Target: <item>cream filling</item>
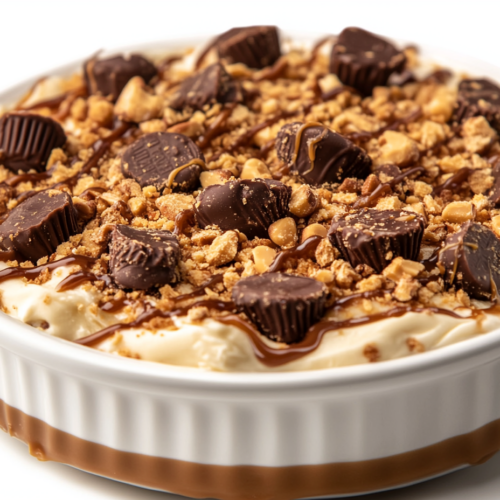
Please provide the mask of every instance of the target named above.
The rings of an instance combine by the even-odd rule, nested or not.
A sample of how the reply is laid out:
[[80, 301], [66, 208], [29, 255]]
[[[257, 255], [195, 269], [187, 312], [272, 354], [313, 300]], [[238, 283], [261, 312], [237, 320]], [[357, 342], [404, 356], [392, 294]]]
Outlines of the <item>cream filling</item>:
[[[354, 327], [331, 331], [325, 334], [318, 348], [298, 359], [277, 367], [269, 367], [260, 362], [254, 354], [252, 344], [247, 334], [238, 328], [209, 319], [194, 323], [186, 317], [173, 318], [175, 328], [150, 331], [140, 328], [121, 330], [99, 344], [97, 348], [102, 351], [171, 365], [226, 372], [303, 371], [345, 366], [394, 359], [456, 343], [500, 328], [500, 316], [489, 314], [477, 319], [467, 318], [468, 309], [461, 309], [464, 319], [439, 314], [410, 312], [401, 316]], [[100, 293], [85, 285], [59, 293], [55, 288], [70, 272], [72, 266], [64, 266], [53, 271], [50, 280], [41, 285], [31, 284], [22, 279], [12, 279], [0, 283], [0, 302], [4, 313], [55, 336], [70, 340], [82, 338], [108, 326], [125, 320], [126, 315], [105, 313], [97, 305]], [[348, 306], [330, 314], [338, 321], [366, 315], [366, 304], [359, 303]], [[264, 339], [269, 346], [279, 349], [287, 349], [285, 345]], [[384, 309], [375, 300], [371, 305], [373, 314]], [[454, 308], [458, 304], [434, 303], [438, 307]], [[6, 264], [0, 262], [0, 269], [7, 268]]]
[[[100, 344], [98, 349], [104, 351], [172, 365], [227, 372], [301, 371], [346, 366], [394, 359], [456, 343], [500, 328], [500, 316], [487, 314], [481, 319], [462, 319], [440, 314], [410, 312], [400, 317], [390, 318], [364, 325], [326, 333], [317, 349], [296, 360], [277, 367], [270, 367], [263, 364], [254, 355], [251, 341], [245, 332], [233, 326], [220, 323], [212, 319], [207, 319], [198, 324], [190, 323], [186, 317], [173, 319], [177, 329], [152, 331], [137, 328], [122, 330]], [[278, 348], [287, 348], [282, 344], [269, 341], [268, 344]]]
[[[80, 286], [72, 290], [57, 292], [56, 287], [63, 279], [69, 275], [72, 266], [62, 266], [52, 272], [51, 279], [42, 285], [28, 283], [22, 279], [11, 279], [0, 283], [0, 302], [3, 312], [25, 323], [38, 328], [52, 335], [69, 340], [74, 340], [88, 335], [118, 321], [115, 316], [104, 312], [97, 305], [99, 294]], [[5, 263], [0, 263], [0, 270], [8, 267]]]

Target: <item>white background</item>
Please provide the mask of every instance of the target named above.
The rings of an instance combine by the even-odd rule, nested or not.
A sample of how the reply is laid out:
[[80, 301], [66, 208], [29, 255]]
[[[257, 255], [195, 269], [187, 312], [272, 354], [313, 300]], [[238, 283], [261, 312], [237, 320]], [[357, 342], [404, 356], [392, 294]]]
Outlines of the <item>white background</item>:
[[[229, 1], [163, 0], [80, 0], [50, 1], [0, 0], [0, 91], [24, 79], [73, 60], [85, 57], [99, 50], [174, 38], [213, 34], [237, 26], [255, 24], [275, 24], [286, 30], [337, 34], [345, 26], [359, 26], [387, 36], [449, 49], [500, 65], [499, 30], [500, 2], [493, 0], [446, 1], [334, 0], [233, 0]], [[10, 500], [33, 498], [38, 500], [129, 499], [152, 499], [173, 500], [178, 497], [143, 490], [96, 477], [55, 463], [39, 463], [29, 455], [25, 446], [0, 432], [0, 480], [1, 496]], [[500, 454], [486, 464], [402, 490], [370, 496], [366, 500], [496, 500], [500, 499]]]

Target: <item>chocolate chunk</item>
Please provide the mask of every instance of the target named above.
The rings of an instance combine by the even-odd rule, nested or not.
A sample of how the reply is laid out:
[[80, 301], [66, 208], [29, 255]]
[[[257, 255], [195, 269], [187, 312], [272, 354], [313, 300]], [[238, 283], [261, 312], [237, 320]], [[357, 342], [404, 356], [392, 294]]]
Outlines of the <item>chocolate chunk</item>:
[[479, 116], [484, 116], [494, 129], [500, 132], [500, 88], [494, 83], [486, 79], [467, 79], [461, 81], [458, 88], [458, 96], [453, 115], [453, 120], [460, 123], [472, 117]]
[[371, 159], [365, 152], [343, 136], [332, 131], [323, 125], [312, 122], [303, 124], [299, 122], [295, 122], [282, 127], [277, 136], [276, 147], [278, 157], [287, 164], [292, 172], [301, 175], [309, 184], [318, 185], [327, 182], [339, 182], [348, 177], [365, 178], [370, 174]]
[[252, 26], [250, 27], [234, 28], [220, 35], [215, 44], [219, 57], [224, 59], [230, 63], [242, 63], [251, 68], [260, 69], [274, 64], [281, 55], [280, 45], [278, 31], [275, 26]]
[[400, 210], [385, 210], [366, 209], [343, 216], [337, 216], [333, 219], [328, 234], [330, 242], [339, 249], [343, 257], [354, 267], [360, 264], [366, 264], [379, 273], [390, 263], [393, 258], [400, 256], [406, 259], [417, 260], [425, 225], [423, 217], [411, 212]]
[[140, 76], [147, 84], [157, 73], [156, 67], [144, 57], [139, 55], [131, 55], [126, 57], [120, 55], [100, 60], [96, 59], [91, 59], [84, 63], [84, 77], [90, 94], [100, 94], [106, 97], [110, 96], [112, 101], [116, 101], [120, 93], [131, 78], [135, 76]]
[[178, 261], [180, 257], [180, 247], [177, 239], [171, 232], [163, 230], [139, 229], [124, 225], [117, 225], [111, 234], [110, 249], [110, 274], [120, 287], [141, 290], [145, 290], [152, 287], [175, 283], [179, 280]]
[[203, 228], [210, 225], [216, 225], [223, 230], [238, 230], [250, 238], [258, 237], [267, 238], [269, 226], [277, 220], [286, 216], [288, 211], [288, 205], [291, 195], [291, 188], [277, 181], [256, 179], [252, 180], [237, 180], [207, 187], [198, 198], [195, 206], [198, 223]]
[[0, 245], [6, 250], [14, 250], [27, 259], [35, 262], [39, 259], [53, 253], [59, 245], [78, 232], [77, 220], [71, 197], [67, 193], [55, 190], [48, 190], [37, 193], [23, 202], [11, 211], [8, 217], [0, 226]]
[[3, 115], [0, 121], [0, 163], [15, 173], [21, 170], [25, 172], [34, 169], [40, 172], [45, 170], [45, 165], [53, 149], [64, 146], [66, 140], [66, 136], [60, 124], [50, 118], [28, 112], [12, 112]]
[[445, 282], [450, 286], [461, 288], [473, 298], [480, 300], [486, 300], [493, 299], [498, 296], [497, 292], [500, 288], [500, 241], [491, 230], [481, 224], [470, 221], [462, 225], [459, 231], [447, 237], [443, 248], [440, 250], [438, 264], [444, 271]]
[[[179, 191], [187, 191], [197, 186], [199, 181], [199, 177], [205, 160], [201, 151], [189, 137], [177, 133], [159, 132], [153, 132], [140, 137], [127, 148], [123, 154], [121, 164], [123, 174], [137, 181], [142, 187], [149, 186], [155, 186], [159, 191], [168, 186]], [[188, 166], [190, 162], [194, 162]]]
[[187, 107], [198, 110], [202, 109], [206, 105], [211, 105], [215, 103], [226, 103], [242, 101], [242, 94], [239, 86], [225, 70], [221, 63], [216, 63], [209, 66], [202, 71], [197, 73], [183, 81], [179, 89], [173, 96], [169, 104], [170, 108], [181, 110]]
[[330, 71], [338, 76], [341, 82], [354, 88], [366, 95], [370, 95], [374, 87], [386, 85], [392, 73], [399, 73], [403, 71], [406, 61], [405, 55], [389, 42], [372, 33], [359, 28], [349, 27], [342, 31], [332, 49], [330, 64]]
[[263, 334], [270, 339], [280, 342], [291, 343], [298, 342], [303, 339], [308, 329], [323, 316], [327, 292], [325, 286], [320, 282], [311, 278], [279, 273], [269, 273], [243, 278], [235, 284], [232, 293], [232, 298], [240, 310], [245, 313]]

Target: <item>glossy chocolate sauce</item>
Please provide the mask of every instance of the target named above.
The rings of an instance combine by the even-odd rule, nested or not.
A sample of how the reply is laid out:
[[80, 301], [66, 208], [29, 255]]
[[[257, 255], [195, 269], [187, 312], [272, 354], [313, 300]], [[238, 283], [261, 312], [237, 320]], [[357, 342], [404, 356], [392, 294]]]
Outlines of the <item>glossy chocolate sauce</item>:
[[282, 58], [278, 59], [274, 65], [266, 68], [260, 71], [255, 75], [253, 79], [256, 83], [264, 80], [276, 80], [282, 77], [288, 67], [288, 63], [286, 59], [282, 57]]
[[393, 188], [408, 177], [415, 174], [419, 174], [425, 172], [425, 168], [421, 166], [417, 166], [409, 169], [394, 178], [388, 182], [379, 184], [371, 194], [365, 196], [359, 197], [353, 205], [353, 209], [372, 207], [376, 204], [379, 199], [391, 193]]
[[435, 195], [440, 195], [444, 190], [448, 190], [454, 193], [461, 188], [462, 184], [467, 181], [468, 177], [473, 171], [473, 169], [466, 167], [460, 169], [451, 176], [442, 184], [434, 188], [433, 193]]
[[68, 276], [59, 283], [56, 288], [56, 292], [61, 292], [73, 289], [82, 284], [86, 282], [92, 282], [100, 279], [97, 275], [89, 271], [79, 271]]
[[68, 265], [79, 265], [85, 268], [92, 265], [97, 262], [98, 259], [80, 255], [72, 255], [53, 262], [30, 268], [13, 267], [4, 269], [5, 270], [0, 271], [0, 283], [11, 279], [24, 278], [31, 280], [36, 279], [45, 269], [52, 271], [60, 267]]
[[171, 299], [175, 303], [177, 303], [186, 300], [195, 298], [206, 294], [205, 289], [207, 288], [211, 288], [216, 285], [223, 282], [224, 274], [220, 273], [214, 275], [194, 290], [192, 292], [180, 295]]
[[383, 127], [377, 130], [372, 132], [364, 131], [351, 133], [345, 136], [350, 140], [357, 140], [366, 141], [378, 137], [384, 133], [385, 131], [396, 130], [402, 125], [404, 125], [416, 120], [422, 116], [422, 110], [419, 108], [405, 117], [396, 120], [390, 124]]
[[127, 329], [139, 327], [155, 318], [170, 318], [176, 316], [185, 316], [192, 307], [205, 307], [220, 311], [234, 311], [235, 307], [234, 303], [227, 301], [223, 301], [211, 299], [202, 300], [190, 306], [182, 307], [172, 311], [162, 311], [158, 309], [151, 309], [145, 312], [132, 322], [116, 324], [83, 338], [74, 341], [75, 343], [92, 347], [103, 341], [111, 336], [116, 332], [123, 329]]
[[[270, 346], [264, 341], [263, 337], [253, 325], [236, 315], [230, 315], [217, 317], [216, 321], [234, 326], [244, 331], [250, 338], [255, 356], [260, 362], [269, 367], [278, 367], [296, 360], [315, 350], [320, 344], [324, 335], [328, 332], [350, 328], [372, 323], [385, 319], [402, 316], [408, 312], [441, 314], [462, 319], [466, 319], [452, 311], [435, 307], [415, 307], [409, 306], [398, 306], [383, 312], [342, 321], [324, 320], [317, 323], [310, 328], [303, 340], [295, 344], [291, 344], [279, 349]], [[360, 299], [359, 296], [349, 300]]]
[[314, 253], [317, 247], [323, 238], [319, 236], [312, 236], [298, 246], [279, 252], [266, 272], [269, 273], [277, 272], [281, 270], [289, 259], [296, 259], [309, 257], [310, 255]]
[[226, 122], [231, 115], [236, 105], [237, 104], [232, 104], [226, 106], [217, 117], [212, 124], [209, 125], [204, 134], [198, 139], [197, 144], [201, 149], [205, 148], [210, 145], [211, 141], [228, 130]]

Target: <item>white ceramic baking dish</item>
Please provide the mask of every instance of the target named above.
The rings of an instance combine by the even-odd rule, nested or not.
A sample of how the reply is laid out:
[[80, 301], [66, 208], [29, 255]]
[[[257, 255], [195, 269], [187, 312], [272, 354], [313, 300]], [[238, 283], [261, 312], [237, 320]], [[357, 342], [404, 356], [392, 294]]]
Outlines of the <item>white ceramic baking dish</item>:
[[[30, 452], [42, 460], [53, 460], [120, 481], [199, 498], [208, 497], [230, 500], [270, 499], [276, 500], [356, 494], [402, 486], [483, 461], [500, 449], [500, 330], [435, 351], [383, 363], [298, 373], [234, 374], [205, 372], [116, 357], [51, 337], [0, 313], [0, 427], [29, 444]], [[422, 48], [422, 55], [454, 68], [500, 80], [500, 68], [441, 51]], [[187, 40], [134, 48], [140, 52], [172, 52], [201, 41]], [[21, 96], [37, 78], [0, 94], [0, 103], [11, 103]], [[47, 74], [68, 74], [79, 68], [79, 62]]]

